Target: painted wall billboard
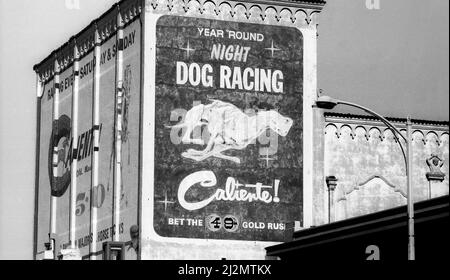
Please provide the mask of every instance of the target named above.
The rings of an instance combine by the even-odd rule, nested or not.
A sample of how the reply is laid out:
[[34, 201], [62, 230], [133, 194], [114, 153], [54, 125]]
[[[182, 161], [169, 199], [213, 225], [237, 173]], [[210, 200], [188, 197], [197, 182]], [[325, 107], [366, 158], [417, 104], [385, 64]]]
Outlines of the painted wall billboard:
[[[92, 157], [94, 149], [93, 142], [93, 82], [95, 62], [93, 51], [85, 55], [80, 61], [78, 138], [74, 140], [71, 134], [72, 124], [72, 98], [73, 70], [71, 66], [60, 75], [59, 119], [52, 124], [52, 116], [54, 84], [51, 80], [44, 86], [44, 94], [41, 100], [41, 124], [39, 177], [37, 255], [44, 251], [44, 243], [48, 242], [51, 194], [56, 198], [56, 217], [57, 252], [70, 246], [69, 234], [70, 184], [71, 173], [76, 172], [77, 179], [76, 212], [76, 245], [80, 250], [83, 257], [89, 257], [93, 237], [97, 242], [97, 247], [92, 250], [97, 255], [101, 254], [103, 241], [112, 241], [114, 234], [120, 234], [120, 241], [130, 241], [129, 230], [132, 225], [138, 224], [138, 181], [141, 78], [141, 26], [139, 20], [127, 26], [124, 31], [124, 101], [121, 109], [123, 117], [122, 150], [122, 190], [120, 211], [121, 221], [119, 233], [114, 233], [113, 216], [114, 168], [114, 122], [116, 86], [116, 63], [117, 45], [115, 35], [102, 44], [100, 62], [100, 120], [99, 185], [92, 188]], [[92, 231], [91, 216], [91, 207], [97, 208], [98, 230], [95, 235]], [[53, 147], [58, 148], [58, 173], [54, 174], [52, 166]], [[78, 171], [70, 170], [73, 157], [78, 158]], [[78, 148], [74, 154], [73, 141], [78, 141]]]
[[52, 100], [51, 95], [53, 84], [52, 82], [43, 85], [43, 96], [40, 100], [41, 105], [40, 118], [41, 119], [40, 126], [40, 137], [39, 141], [40, 145], [39, 150], [39, 162], [38, 166], [39, 170], [38, 189], [37, 197], [38, 203], [37, 224], [39, 225], [37, 229], [37, 253], [43, 254], [44, 250], [44, 243], [48, 242], [48, 238], [50, 223], [50, 202], [51, 192], [49, 171], [48, 169], [51, 164], [49, 160], [49, 149], [52, 132]]
[[215, 239], [259, 241], [283, 241], [290, 238], [289, 225], [297, 221], [302, 222], [303, 122], [303, 35], [295, 28], [174, 16], [163, 16], [158, 21], [156, 29], [156, 126], [155, 136], [154, 229], [160, 236], [178, 238]]

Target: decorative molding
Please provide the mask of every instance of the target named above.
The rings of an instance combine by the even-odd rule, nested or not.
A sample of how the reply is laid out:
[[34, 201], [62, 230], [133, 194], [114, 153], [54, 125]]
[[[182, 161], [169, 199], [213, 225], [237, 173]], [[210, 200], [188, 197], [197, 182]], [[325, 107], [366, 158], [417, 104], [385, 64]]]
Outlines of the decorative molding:
[[[376, 136], [376, 139], [381, 141], [382, 143], [386, 138], [380, 128], [376, 127], [371, 127], [370, 126], [369, 131], [367, 134], [369, 135], [369, 138], [375, 139], [375, 137], [371, 136], [374, 134], [378, 134], [377, 138]], [[374, 132], [375, 130], [375, 133]], [[367, 137], [366, 138], [367, 140]]]
[[441, 168], [443, 167], [444, 163], [444, 162], [438, 155], [432, 154], [431, 157], [426, 160], [426, 162], [431, 171], [426, 174], [427, 181], [439, 181], [441, 182], [444, 181], [445, 177], [445, 173], [442, 172]]
[[[263, 0], [243, 0], [239, 1], [227, 0], [124, 0], [114, 5], [109, 10], [78, 34], [71, 38], [71, 40], [55, 51], [40, 63], [33, 68], [39, 75], [40, 81], [44, 83], [48, 82], [54, 77], [54, 63], [56, 58], [59, 62], [62, 72], [73, 63], [73, 50], [75, 43], [80, 50], [81, 59], [95, 47], [95, 31], [98, 30], [102, 44], [117, 32], [117, 17], [120, 13], [124, 26], [133, 21], [141, 14], [144, 8], [146, 12], [196, 16], [201, 17], [216, 17], [221, 19], [229, 15], [230, 19], [244, 21], [246, 20], [253, 23], [290, 24], [297, 27], [316, 28], [317, 16], [325, 5], [324, 1], [285, 1]], [[238, 11], [243, 11], [242, 15], [238, 15]]]
[[[398, 142], [393, 136], [393, 132], [389, 129], [384, 127], [383, 124], [369, 124], [362, 120], [359, 122], [355, 121], [350, 123], [336, 122], [327, 122], [324, 131], [325, 135], [333, 134], [338, 139], [342, 139], [343, 135], [348, 135], [353, 141], [357, 141], [358, 135], [362, 134], [366, 140], [375, 139], [384, 142]], [[424, 145], [435, 144], [438, 146], [442, 146], [446, 142], [444, 138], [447, 138], [447, 143], [449, 133], [446, 126], [439, 127], [435, 126], [433, 131], [428, 128], [415, 128], [414, 130], [412, 139], [414, 143], [420, 142]], [[406, 131], [402, 128], [400, 131], [406, 135]], [[363, 133], [357, 132], [362, 129]]]
[[[348, 123], [359, 122], [364, 122], [370, 124], [378, 124], [381, 122], [377, 118], [369, 115], [345, 114], [341, 113], [329, 112], [325, 112], [324, 115], [328, 122], [343, 122]], [[414, 126], [427, 127], [434, 126], [443, 127], [449, 127], [449, 121], [435, 121], [419, 119], [413, 119], [412, 122]], [[398, 118], [387, 117], [386, 119], [398, 126], [406, 127], [406, 119]]]
[[46, 83], [52, 80], [55, 73], [55, 62], [59, 63], [60, 72], [64, 71], [71, 66], [74, 60], [73, 53], [74, 48], [77, 47], [80, 53], [80, 60], [95, 48], [95, 33], [97, 30], [102, 44], [115, 35], [118, 25], [118, 16], [120, 13], [122, 24], [126, 25], [134, 21], [142, 13], [142, 8], [143, 0], [125, 0], [114, 5], [99, 18], [95, 20], [80, 32], [59, 48], [55, 50], [46, 58], [40, 63], [34, 66], [34, 69], [37, 73], [41, 82]]
[[[145, 0], [145, 11], [150, 12], [177, 14], [189, 13], [193, 15], [203, 16], [207, 9], [207, 6], [211, 6], [215, 16], [225, 16], [229, 15], [233, 19], [237, 14], [238, 10], [243, 9], [243, 18], [249, 20], [255, 18], [262, 22], [269, 20], [269, 16], [273, 15], [273, 19], [277, 22], [284, 21], [294, 24], [300, 23], [301, 25], [308, 26], [317, 21], [317, 16], [320, 12], [325, 4], [325, 2], [317, 1], [285, 1], [263, 0], [243, 0], [239, 1], [229, 0]], [[182, 11], [174, 9], [176, 7], [182, 7]]]
[[343, 196], [336, 200], [339, 202], [347, 200], [347, 196], [348, 196], [352, 193], [359, 190], [363, 187], [367, 185], [367, 184], [375, 179], [379, 179], [383, 181], [386, 185], [394, 190], [394, 192], [401, 194], [404, 198], [407, 198], [407, 194], [402, 190], [398, 188], [384, 177], [380, 175], [373, 175], [366, 180], [362, 183], [358, 184], [350, 190], [344, 192]]

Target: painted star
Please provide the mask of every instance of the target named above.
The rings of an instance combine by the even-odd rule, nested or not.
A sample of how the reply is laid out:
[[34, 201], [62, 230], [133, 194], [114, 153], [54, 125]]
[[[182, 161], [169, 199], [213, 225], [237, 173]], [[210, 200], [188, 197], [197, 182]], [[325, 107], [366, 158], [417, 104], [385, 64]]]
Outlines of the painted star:
[[262, 160], [266, 161], [266, 166], [268, 169], [270, 161], [274, 161], [276, 160], [275, 158], [271, 158], [269, 155], [268, 150], [267, 153], [265, 157], [262, 157], [258, 160]]
[[168, 203], [169, 204], [173, 204], [176, 202], [169, 201], [167, 195], [167, 191], [165, 194], [165, 199], [162, 201], [158, 201], [156, 202], [163, 203], [165, 206], [165, 212], [167, 212]]
[[272, 55], [273, 58], [274, 56], [274, 52], [277, 51], [281, 51], [281, 49], [276, 48], [274, 45], [274, 43], [272, 39], [271, 47], [269, 48], [264, 48], [267, 50], [271, 51]]
[[187, 46], [186, 48], [181, 48], [181, 49], [186, 51], [187, 55], [187, 58], [191, 57], [190, 56], [190, 52], [194, 52], [195, 50], [196, 49], [192, 49], [190, 46], [190, 43], [188, 39]]

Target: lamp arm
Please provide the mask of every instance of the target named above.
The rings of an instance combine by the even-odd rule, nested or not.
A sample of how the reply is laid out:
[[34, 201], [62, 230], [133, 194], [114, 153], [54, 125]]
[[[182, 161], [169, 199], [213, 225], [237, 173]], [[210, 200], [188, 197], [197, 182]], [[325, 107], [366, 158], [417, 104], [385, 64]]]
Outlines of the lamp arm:
[[[336, 100], [328, 97], [323, 101], [324, 109], [331, 109], [340, 104], [358, 108], [366, 112], [380, 120], [393, 132], [394, 136], [398, 143], [400, 147], [403, 154], [405, 160], [407, 180], [407, 187], [408, 193], [407, 197], [408, 209], [408, 236], [409, 240], [408, 245], [408, 260], [415, 260], [415, 250], [414, 223], [414, 203], [412, 197], [412, 173], [411, 169], [412, 165], [411, 159], [412, 161], [411, 146], [412, 142], [411, 137], [411, 121], [408, 117], [407, 124], [407, 137], [403, 136], [399, 130], [390, 122], [385, 118], [377, 113], [371, 110], [360, 105], [344, 101]], [[407, 146], [408, 156], [405, 154], [405, 150], [402, 144], [399, 139], [399, 135], [404, 140]]]
[[400, 135], [403, 140], [407, 143], [408, 143], [408, 139], [404, 136], [401, 133], [395, 126], [384, 117], [377, 113], [367, 108], [357, 104], [340, 100], [336, 103], [346, 105], [358, 108], [378, 118], [379, 119], [392, 131], [395, 138], [399, 144], [401, 150], [404, 157], [406, 166], [408, 167], [408, 163], [407, 158], [404, 147], [403, 146], [400, 141], [400, 140], [397, 135]]

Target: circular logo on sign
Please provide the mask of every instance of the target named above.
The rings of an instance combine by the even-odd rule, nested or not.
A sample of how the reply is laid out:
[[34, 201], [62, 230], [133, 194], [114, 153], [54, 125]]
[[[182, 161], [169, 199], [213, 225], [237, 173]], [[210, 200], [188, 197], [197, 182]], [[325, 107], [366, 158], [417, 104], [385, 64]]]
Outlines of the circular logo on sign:
[[219, 231], [222, 227], [222, 220], [220, 216], [214, 214], [207, 217], [205, 222], [207, 229], [213, 232], [215, 232]]
[[235, 232], [238, 230], [239, 226], [239, 220], [234, 216], [229, 215], [225, 217], [223, 221], [223, 227], [224, 227], [226, 231], [231, 232]]
[[[64, 151], [69, 147], [68, 142], [70, 141], [71, 129], [71, 121], [69, 117], [63, 114], [59, 119], [53, 122], [53, 127], [52, 134], [50, 139], [48, 157], [48, 169], [51, 188], [51, 195], [55, 197], [62, 197], [67, 190], [70, 184], [71, 179], [71, 175], [70, 168], [67, 169], [62, 176], [58, 177], [54, 176], [53, 171], [53, 156], [56, 151], [55, 151], [59, 144], [61, 139], [65, 138]], [[58, 152], [58, 163], [60, 162], [59, 151]]]

